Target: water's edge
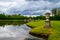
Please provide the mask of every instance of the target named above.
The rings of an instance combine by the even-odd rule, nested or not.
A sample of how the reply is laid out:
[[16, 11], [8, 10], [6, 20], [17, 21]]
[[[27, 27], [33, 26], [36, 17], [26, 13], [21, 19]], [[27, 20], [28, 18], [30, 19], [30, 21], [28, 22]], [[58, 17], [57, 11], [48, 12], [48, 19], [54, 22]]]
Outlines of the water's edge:
[[29, 31], [32, 29], [25, 24], [21, 24], [23, 25], [5, 25], [0, 27], [0, 40], [43, 40], [43, 38], [39, 38], [31, 35], [30, 36]]
[[[44, 35], [43, 33], [39, 34], [37, 34], [29, 32], [29, 34], [30, 34], [39, 38], [44, 38], [42, 39], [48, 40], [49, 36], [50, 35]], [[32, 26], [28, 25], [27, 24], [28, 27], [33, 28]]]

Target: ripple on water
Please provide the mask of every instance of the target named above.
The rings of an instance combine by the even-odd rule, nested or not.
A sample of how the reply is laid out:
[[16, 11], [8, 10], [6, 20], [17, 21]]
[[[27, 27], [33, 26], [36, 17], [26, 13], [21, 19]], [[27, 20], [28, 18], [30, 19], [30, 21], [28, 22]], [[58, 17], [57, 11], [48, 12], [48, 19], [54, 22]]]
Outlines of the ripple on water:
[[26, 24], [24, 24], [20, 26], [7, 25], [3, 26], [5, 27], [0, 27], [0, 40], [44, 40], [42, 38], [38, 38], [33, 36], [29, 34], [29, 30], [32, 28], [27, 27]]

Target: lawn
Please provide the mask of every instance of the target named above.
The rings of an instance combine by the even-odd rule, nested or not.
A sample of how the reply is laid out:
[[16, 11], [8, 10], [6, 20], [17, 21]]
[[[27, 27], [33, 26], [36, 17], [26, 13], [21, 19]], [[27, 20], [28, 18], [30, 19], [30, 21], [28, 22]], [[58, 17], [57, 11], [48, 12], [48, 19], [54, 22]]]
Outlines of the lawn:
[[30, 33], [38, 34], [38, 35], [42, 33], [46, 34], [50, 34], [49, 39], [47, 40], [60, 40], [60, 21], [51, 21], [51, 28], [44, 28], [45, 22], [44, 20], [39, 20], [41, 21], [30, 22], [26, 24], [28, 25], [33, 28], [32, 29], [31, 31], [30, 29]]

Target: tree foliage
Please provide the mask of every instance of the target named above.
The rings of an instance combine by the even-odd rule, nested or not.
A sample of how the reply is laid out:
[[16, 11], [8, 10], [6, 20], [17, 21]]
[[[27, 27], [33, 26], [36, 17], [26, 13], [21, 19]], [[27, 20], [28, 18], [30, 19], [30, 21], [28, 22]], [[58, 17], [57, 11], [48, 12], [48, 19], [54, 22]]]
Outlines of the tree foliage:
[[52, 9], [52, 15], [56, 16], [57, 14], [57, 8], [53, 8], [55, 9]]
[[57, 16], [55, 15], [60, 15], [60, 8], [53, 8], [52, 11], [52, 15]]
[[11, 15], [0, 14], [0, 20], [23, 20], [28, 18], [29, 17], [25, 17], [19, 14], [15, 14]]

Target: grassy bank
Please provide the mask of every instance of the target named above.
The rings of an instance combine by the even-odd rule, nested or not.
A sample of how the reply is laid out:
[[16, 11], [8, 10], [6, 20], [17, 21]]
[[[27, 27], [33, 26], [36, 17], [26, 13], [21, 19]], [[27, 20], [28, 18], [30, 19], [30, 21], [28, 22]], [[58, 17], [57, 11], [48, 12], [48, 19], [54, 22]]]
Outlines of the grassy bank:
[[44, 28], [44, 24], [45, 24], [43, 20], [39, 20], [41, 21], [31, 22], [27, 23], [27, 25], [28, 25], [33, 28], [32, 29], [30, 32], [31, 33], [39, 35], [42, 33], [47, 34], [45, 35], [50, 34], [49, 39], [47, 40], [60, 40], [60, 21], [51, 21], [51, 24], [52, 28]]
[[0, 20], [1, 21], [25, 21], [23, 20]]

